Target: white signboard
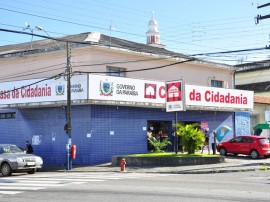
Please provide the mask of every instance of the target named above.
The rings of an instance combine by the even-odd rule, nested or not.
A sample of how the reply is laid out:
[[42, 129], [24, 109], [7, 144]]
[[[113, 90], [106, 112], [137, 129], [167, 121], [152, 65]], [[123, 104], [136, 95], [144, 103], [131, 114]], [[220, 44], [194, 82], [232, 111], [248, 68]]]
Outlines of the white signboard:
[[[56, 80], [54, 79], [44, 80], [46, 79], [39, 79], [18, 81], [8, 82], [1, 83], [0, 88], [0, 105], [9, 104], [27, 103], [36, 102], [43, 102], [58, 101], [67, 100], [67, 81], [62, 77]], [[72, 76], [71, 81], [71, 100], [83, 99], [87, 99], [87, 75], [79, 75], [75, 76]]]
[[[89, 75], [89, 99], [98, 100], [123, 101], [136, 102], [143, 102], [165, 104], [166, 102], [166, 89], [165, 82], [161, 82], [126, 78], [118, 77], [94, 75]], [[246, 110], [253, 110], [254, 96], [254, 92], [250, 91], [230, 89], [219, 88], [190, 85], [185, 85], [185, 87], [182, 91], [182, 101], [185, 101], [185, 104], [181, 103], [177, 105], [177, 111], [185, 109], [185, 106], [210, 107], [215, 107], [221, 110], [226, 108]], [[171, 96], [176, 95], [173, 87], [169, 92]], [[181, 95], [180, 89], [177, 95]], [[173, 81], [173, 83], [178, 82], [180, 81]], [[184, 87], [182, 84], [181, 87]]]
[[[166, 86], [165, 82], [117, 77], [96, 75], [76, 75], [71, 77], [71, 100], [95, 100], [116, 101], [129, 102], [129, 105], [136, 105], [136, 103], [166, 105]], [[171, 100], [178, 96], [180, 102], [172, 108], [180, 110], [186, 106], [196, 106], [202, 109], [204, 106], [211, 107], [216, 107], [220, 110], [227, 108], [246, 110], [253, 110], [253, 91], [247, 91], [231, 89], [217, 88], [189, 85], [185, 85], [185, 89], [181, 90], [176, 88], [170, 83], [166, 83], [171, 86], [168, 92], [168, 99], [172, 104]], [[5, 82], [0, 84], [0, 106], [2, 105], [46, 102], [63, 101], [67, 101], [67, 81], [62, 77], [56, 80], [52, 79], [48, 80], [42, 79], [25, 80], [21, 81]], [[165, 108], [169, 111], [169, 106]]]
[[166, 95], [164, 82], [152, 81], [126, 78], [107, 76], [89, 75], [89, 99], [98, 100], [105, 100], [122, 101], [137, 102], [160, 103], [165, 104], [165, 95]]
[[166, 82], [166, 94], [167, 92], [166, 101], [166, 111], [168, 112], [179, 111], [183, 111], [184, 109], [184, 99], [185, 99], [183, 91], [183, 85], [184, 85], [182, 80], [178, 80], [180, 81], [174, 81]]
[[219, 88], [207, 87], [191, 85], [186, 85], [185, 88], [186, 101], [186, 105], [195, 106], [203, 106], [225, 108], [249, 109], [253, 109], [254, 103], [254, 93], [253, 91], [249, 91], [230, 89]]

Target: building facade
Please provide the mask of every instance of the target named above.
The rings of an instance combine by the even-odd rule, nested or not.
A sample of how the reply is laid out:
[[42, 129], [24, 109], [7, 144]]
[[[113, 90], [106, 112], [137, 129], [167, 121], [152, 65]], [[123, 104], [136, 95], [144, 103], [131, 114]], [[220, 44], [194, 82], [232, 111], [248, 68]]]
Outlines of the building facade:
[[[234, 70], [231, 66], [204, 61], [181, 54], [166, 50], [163, 45], [157, 46], [160, 41], [155, 41], [156, 45], [147, 45], [108, 36], [93, 32], [63, 37], [60, 41], [47, 40], [35, 41], [28, 43], [5, 46], [0, 47], [0, 69], [1, 73], [0, 96], [0, 125], [2, 129], [0, 136], [0, 143], [13, 143], [21, 146], [27, 140], [31, 140], [36, 154], [41, 155], [46, 164], [66, 164], [66, 147], [68, 139], [64, 127], [67, 121], [67, 91], [66, 70], [68, 64], [72, 67], [71, 88], [71, 130], [72, 144], [77, 145], [77, 158], [72, 161], [76, 164], [96, 164], [110, 161], [112, 156], [121, 154], [142, 153], [147, 152], [147, 141], [146, 137], [147, 129], [151, 128], [155, 133], [160, 130], [173, 141], [173, 124], [180, 121], [185, 124], [196, 123], [203, 129], [208, 129], [211, 134], [213, 130], [218, 130], [225, 126], [231, 129], [225, 135], [221, 133], [220, 142], [236, 135], [250, 134], [249, 113], [253, 108], [253, 91], [234, 90]], [[174, 112], [166, 112], [166, 81], [184, 80], [183, 96], [185, 104], [185, 110], [179, 112], [176, 121]], [[152, 30], [156, 33], [157, 29], [152, 29], [155, 24], [154, 17], [149, 24], [148, 36]], [[71, 51], [71, 63], [67, 64], [67, 56], [65, 52], [69, 47]], [[172, 152], [174, 148], [169, 148]]]
[[[270, 121], [270, 79], [269, 81], [270, 75], [270, 70], [269, 65], [270, 63], [267, 59], [266, 61], [262, 61], [237, 65], [236, 68], [236, 89], [249, 90], [254, 91], [254, 110], [250, 112], [251, 131], [253, 131], [253, 127], [257, 124], [266, 121]], [[270, 130], [263, 130], [261, 135], [268, 137], [270, 137]]]

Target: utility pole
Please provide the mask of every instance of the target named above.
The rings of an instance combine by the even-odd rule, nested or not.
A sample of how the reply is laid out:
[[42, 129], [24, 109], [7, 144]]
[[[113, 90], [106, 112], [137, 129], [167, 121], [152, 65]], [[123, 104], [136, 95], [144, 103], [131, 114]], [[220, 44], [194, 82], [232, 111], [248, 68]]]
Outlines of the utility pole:
[[72, 169], [71, 150], [72, 141], [71, 140], [71, 80], [71, 55], [70, 51], [69, 42], [66, 42], [67, 52], [67, 67], [66, 71], [67, 75], [67, 101], [66, 118], [67, 122], [65, 126], [66, 133], [67, 133], [68, 137], [67, 146], [66, 144], [67, 155], [66, 170], [70, 170]]
[[[259, 20], [261, 20], [265, 19], [270, 18], [270, 14], [264, 16], [258, 15], [255, 17], [255, 24], [259, 24]], [[267, 3], [262, 5], [257, 7], [258, 9], [261, 8], [265, 7], [270, 6], [270, 3]]]

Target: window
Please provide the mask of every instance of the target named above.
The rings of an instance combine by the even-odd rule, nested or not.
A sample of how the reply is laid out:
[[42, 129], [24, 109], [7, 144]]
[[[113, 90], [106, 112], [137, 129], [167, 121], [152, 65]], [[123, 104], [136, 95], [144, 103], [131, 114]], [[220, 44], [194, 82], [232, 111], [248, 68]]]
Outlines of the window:
[[215, 87], [222, 88], [223, 86], [223, 82], [218, 80], [211, 80], [211, 87]]
[[253, 141], [253, 139], [252, 138], [244, 137], [242, 141], [242, 142], [247, 143], [252, 143]]
[[124, 73], [125, 69], [123, 68], [109, 67], [107, 67], [107, 71], [106, 71], [108, 76], [112, 76], [125, 77], [125, 71]]
[[155, 40], [155, 36], [151, 36], [151, 43], [155, 43], [156, 41]]
[[267, 143], [268, 145], [269, 141], [269, 140], [265, 138], [263, 138], [258, 140], [260, 141], [258, 142], [263, 143]]
[[240, 143], [242, 141], [242, 137], [237, 137], [234, 139], [230, 141], [233, 143]]
[[250, 131], [253, 131], [253, 127], [251, 127], [257, 125], [260, 121], [260, 114], [251, 114], [250, 117]]
[[0, 119], [5, 119], [16, 118], [16, 113], [14, 112], [10, 112], [12, 113], [0, 113]]

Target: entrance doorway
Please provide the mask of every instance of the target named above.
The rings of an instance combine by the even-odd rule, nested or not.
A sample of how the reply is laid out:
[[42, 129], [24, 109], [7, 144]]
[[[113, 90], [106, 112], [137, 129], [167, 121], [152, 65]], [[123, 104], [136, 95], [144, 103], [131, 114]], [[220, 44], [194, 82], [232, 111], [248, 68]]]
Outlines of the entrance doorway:
[[[169, 151], [173, 151], [173, 146], [174, 137], [172, 134], [173, 129], [172, 122], [172, 121], [153, 120], [152, 120], [148, 120], [147, 123], [147, 129], [152, 131], [152, 135], [157, 138], [157, 137], [161, 139], [161, 140], [165, 138], [169, 138], [169, 139], [172, 144], [172, 145], [169, 145], [167, 149]], [[148, 141], [147, 146], [148, 150], [151, 150], [151, 147]]]

